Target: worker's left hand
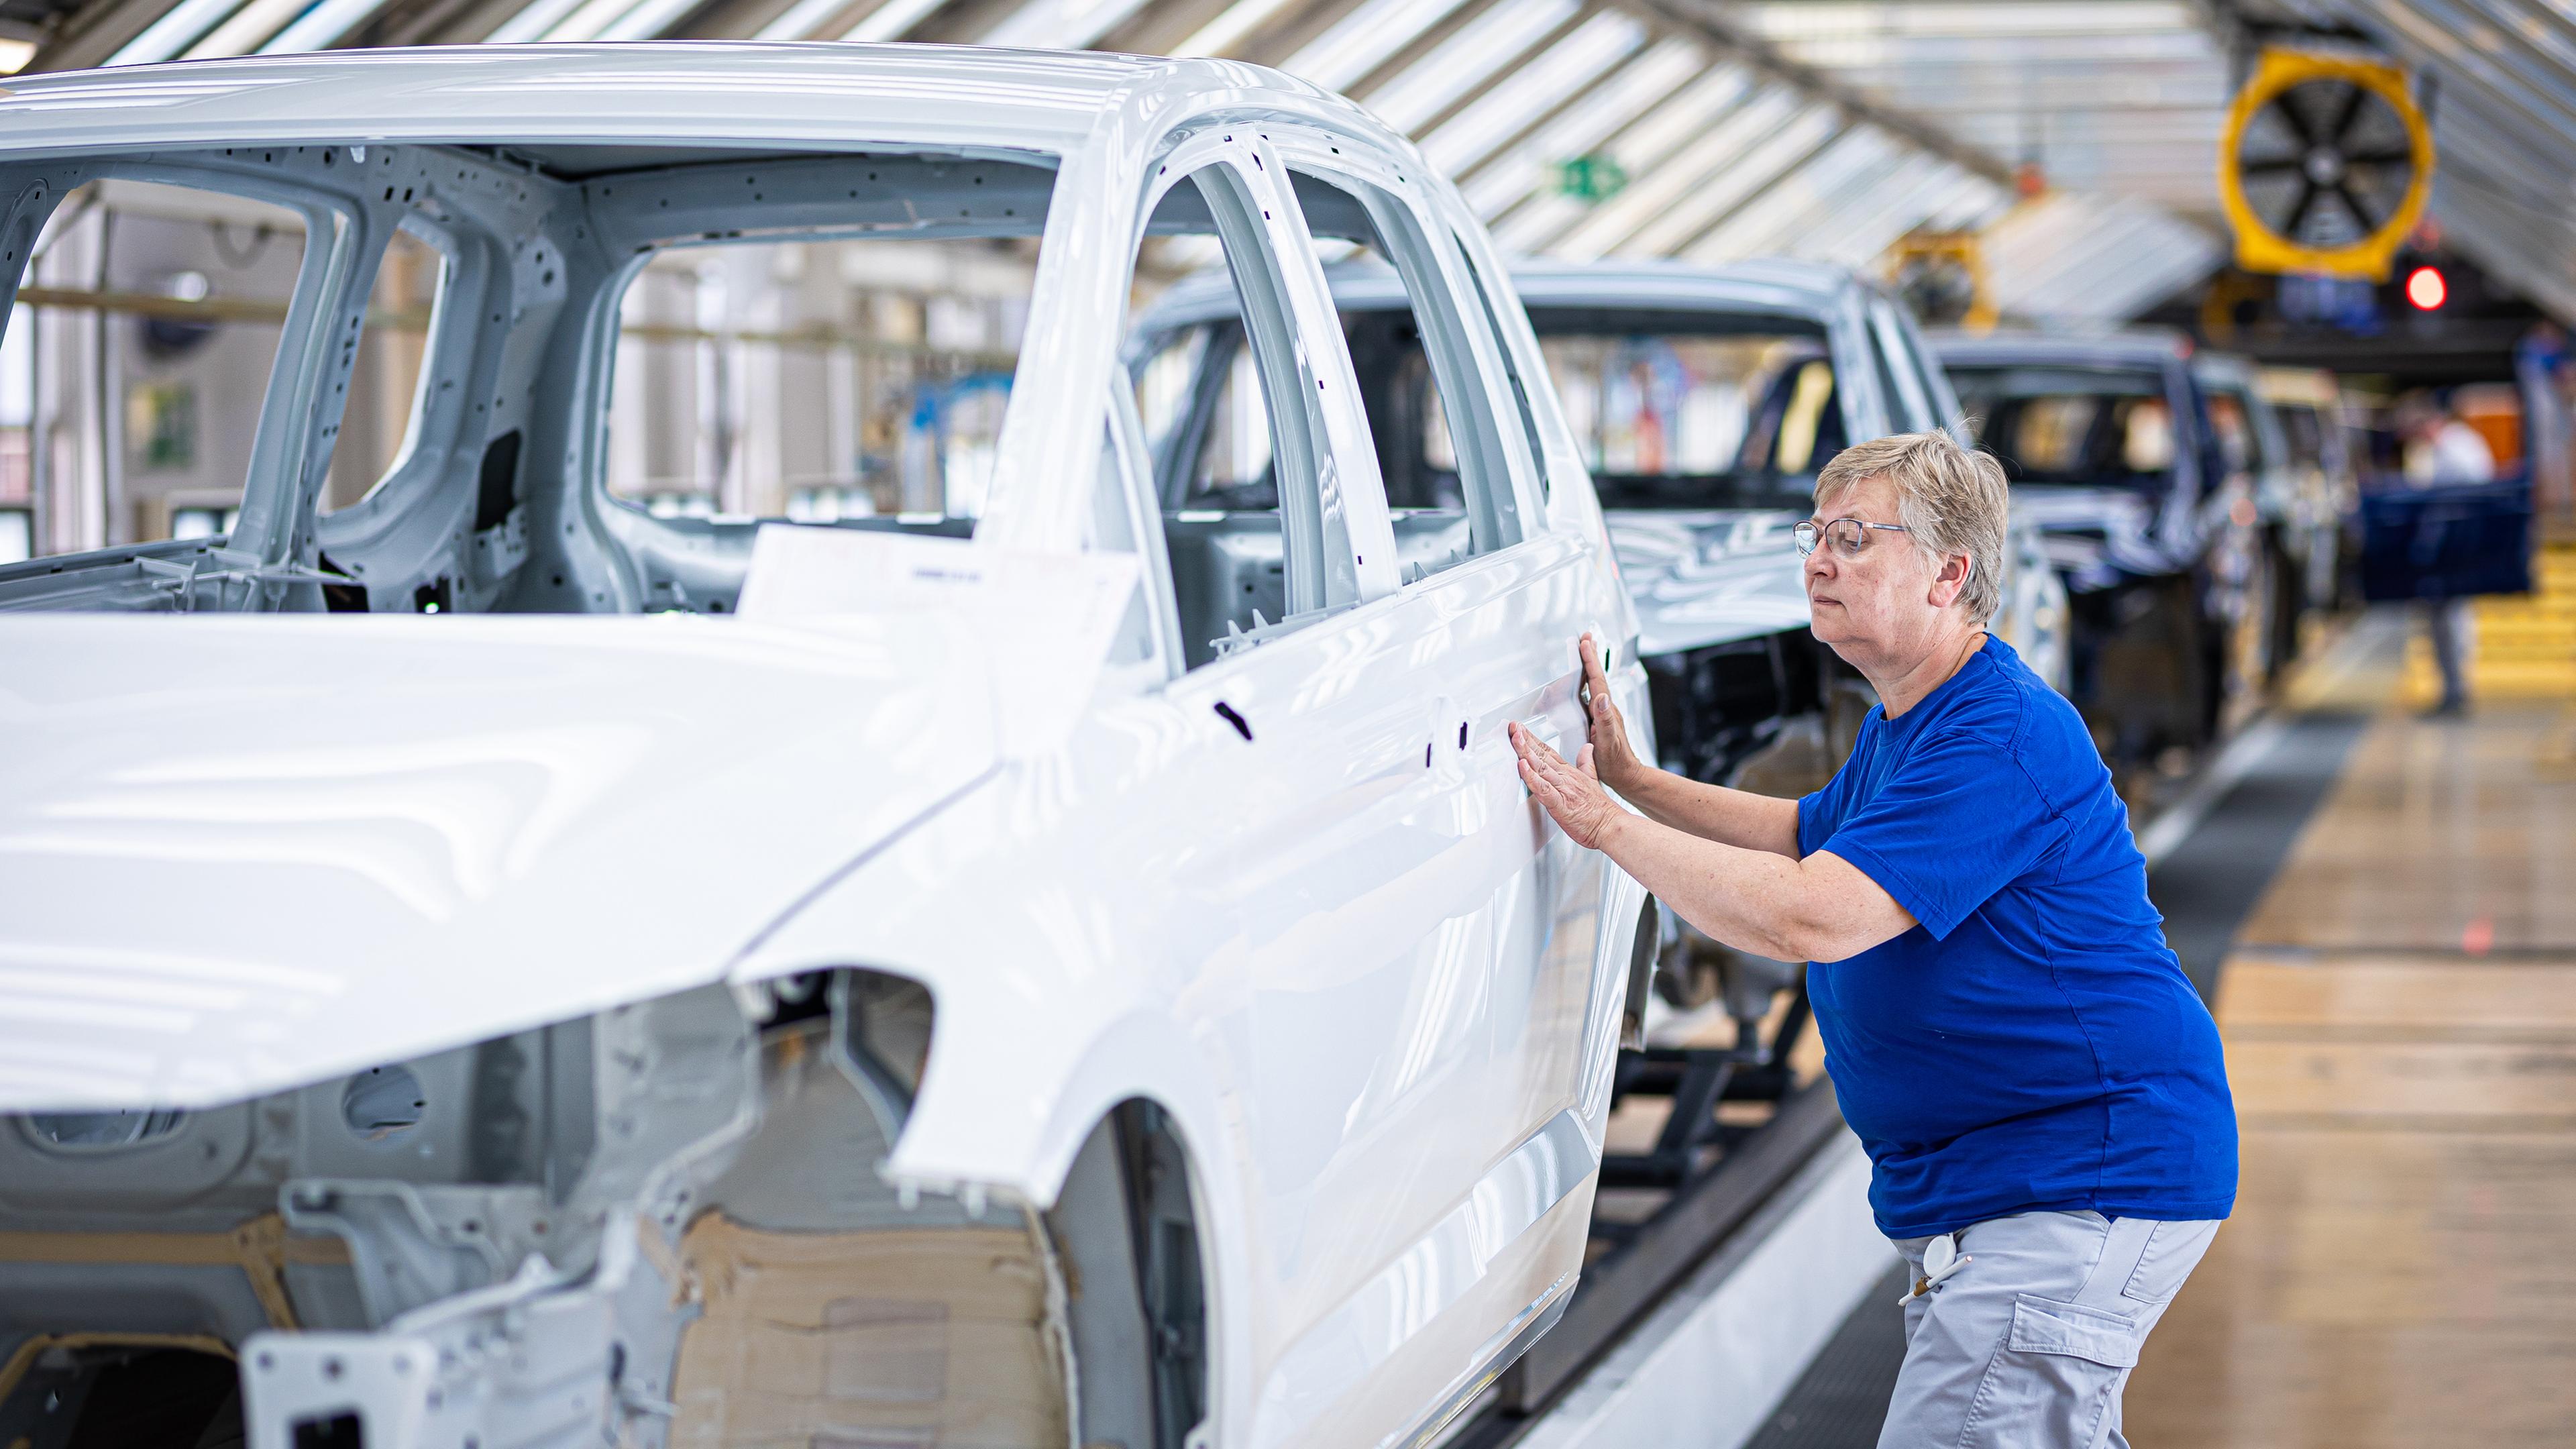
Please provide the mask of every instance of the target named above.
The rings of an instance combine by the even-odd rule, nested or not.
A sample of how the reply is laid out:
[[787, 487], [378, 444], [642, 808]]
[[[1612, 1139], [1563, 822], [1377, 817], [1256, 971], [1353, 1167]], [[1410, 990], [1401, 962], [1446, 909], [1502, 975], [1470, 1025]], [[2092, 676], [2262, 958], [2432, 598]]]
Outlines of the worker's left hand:
[[1519, 773], [1532, 794], [1573, 841], [1586, 848], [1599, 849], [1603, 834], [1619, 811], [1597, 778], [1593, 748], [1587, 743], [1572, 764], [1516, 722], [1507, 726], [1509, 738], [1519, 758]]

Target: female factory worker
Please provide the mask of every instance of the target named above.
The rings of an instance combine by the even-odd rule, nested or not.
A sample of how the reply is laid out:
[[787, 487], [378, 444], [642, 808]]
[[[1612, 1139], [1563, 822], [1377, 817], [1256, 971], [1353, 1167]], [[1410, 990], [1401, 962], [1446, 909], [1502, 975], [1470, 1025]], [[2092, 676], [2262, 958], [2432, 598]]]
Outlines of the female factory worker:
[[1797, 528], [1814, 634], [1865, 676], [1879, 695], [1850, 758], [1823, 790], [1794, 802], [1705, 785], [1653, 767], [1633, 754], [1589, 637], [1582, 644], [1593, 740], [1572, 764], [1516, 726], [1512, 736], [1529, 789], [1576, 842], [1602, 850], [1685, 919], [1725, 945], [1774, 959], [1809, 960], [1808, 989], [1842, 1111], [1870, 1154], [1875, 1220], [1911, 1266], [1906, 1353], [1880, 1446], [2120, 1447], [2120, 1395], [2140, 1346], [2232, 1207], [2237, 1169], [2233, 1112], [2214, 1025], [2164, 941], [2125, 809], [2078, 713], [1985, 628], [1998, 602], [2009, 501], [1999, 464], [1932, 432], [1879, 439], [1839, 453], [1818, 477], [1815, 519]]

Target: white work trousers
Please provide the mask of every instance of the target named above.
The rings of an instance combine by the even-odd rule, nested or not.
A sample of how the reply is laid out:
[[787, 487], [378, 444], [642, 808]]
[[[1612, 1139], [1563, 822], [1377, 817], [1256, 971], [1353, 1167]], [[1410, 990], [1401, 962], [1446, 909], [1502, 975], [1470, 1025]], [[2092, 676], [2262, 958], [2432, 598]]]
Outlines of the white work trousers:
[[[2121, 1430], [2121, 1395], [2147, 1335], [2212, 1241], [2218, 1222], [2117, 1219], [2085, 1211], [2029, 1213], [1978, 1223], [1954, 1235], [1963, 1264], [1904, 1304], [1908, 1348], [1878, 1443], [1881, 1449], [2127, 1449]], [[1928, 1237], [1896, 1241], [1909, 1266], [1909, 1288], [1922, 1281]]]

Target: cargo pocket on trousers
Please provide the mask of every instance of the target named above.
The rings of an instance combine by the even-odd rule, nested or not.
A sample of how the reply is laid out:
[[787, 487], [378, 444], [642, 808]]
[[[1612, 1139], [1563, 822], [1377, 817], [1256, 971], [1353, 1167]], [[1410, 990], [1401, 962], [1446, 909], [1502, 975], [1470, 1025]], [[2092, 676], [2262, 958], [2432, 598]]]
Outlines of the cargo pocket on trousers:
[[2136, 1323], [2121, 1316], [2025, 1294], [2017, 1298], [2006, 1343], [1991, 1362], [1971, 1404], [1961, 1440], [1962, 1449], [2026, 1449], [2033, 1445], [2092, 1445], [2123, 1374], [2136, 1364], [2143, 1335]]

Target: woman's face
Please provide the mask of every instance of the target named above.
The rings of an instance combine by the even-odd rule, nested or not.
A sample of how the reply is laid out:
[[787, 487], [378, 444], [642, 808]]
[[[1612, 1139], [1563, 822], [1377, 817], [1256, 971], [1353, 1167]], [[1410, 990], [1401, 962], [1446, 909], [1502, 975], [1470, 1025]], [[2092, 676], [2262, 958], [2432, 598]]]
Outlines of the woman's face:
[[[1810, 602], [1813, 635], [1863, 672], [1910, 667], [1914, 656], [1932, 647], [1963, 584], [1962, 561], [1953, 559], [1949, 571], [1908, 533], [1863, 528], [1858, 553], [1848, 552], [1830, 534], [1804, 561], [1803, 582]], [[1887, 525], [1900, 524], [1897, 492], [1883, 477], [1872, 477], [1822, 501], [1814, 518], [1820, 525], [1846, 518]]]

